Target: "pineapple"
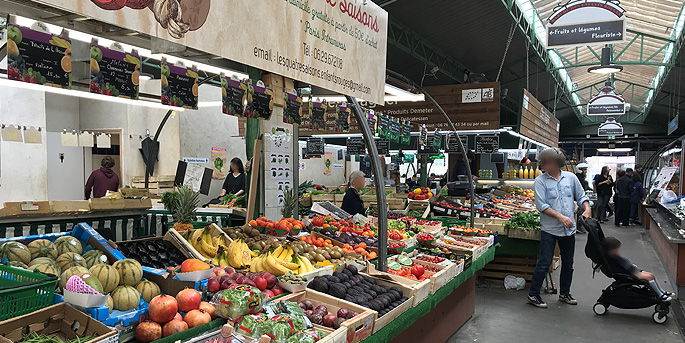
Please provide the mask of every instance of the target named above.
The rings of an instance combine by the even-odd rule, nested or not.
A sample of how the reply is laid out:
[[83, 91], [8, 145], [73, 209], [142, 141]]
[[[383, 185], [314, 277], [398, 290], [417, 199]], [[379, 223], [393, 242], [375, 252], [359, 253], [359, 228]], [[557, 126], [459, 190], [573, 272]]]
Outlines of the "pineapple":
[[194, 221], [196, 216], [196, 210], [199, 204], [199, 193], [195, 192], [191, 187], [182, 186], [177, 191], [178, 195], [175, 204], [173, 217], [174, 215], [175, 222], [173, 228], [178, 231], [184, 231], [193, 229], [192, 221]]
[[298, 200], [297, 193], [294, 189], [286, 188], [284, 192], [284, 204], [281, 209], [281, 213], [283, 218], [289, 218], [293, 216], [295, 206], [295, 202]]

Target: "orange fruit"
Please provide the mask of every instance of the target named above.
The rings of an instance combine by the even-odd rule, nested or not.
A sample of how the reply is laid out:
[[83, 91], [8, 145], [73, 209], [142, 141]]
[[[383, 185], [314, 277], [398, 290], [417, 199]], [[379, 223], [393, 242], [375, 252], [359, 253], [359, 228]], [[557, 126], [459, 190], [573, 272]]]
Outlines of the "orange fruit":
[[72, 70], [71, 58], [70, 57], [65, 55], [61, 60], [61, 66], [65, 72], [71, 72]]
[[256, 220], [250, 220], [249, 223], [250, 226], [256, 227], [257, 225], [257, 224]]

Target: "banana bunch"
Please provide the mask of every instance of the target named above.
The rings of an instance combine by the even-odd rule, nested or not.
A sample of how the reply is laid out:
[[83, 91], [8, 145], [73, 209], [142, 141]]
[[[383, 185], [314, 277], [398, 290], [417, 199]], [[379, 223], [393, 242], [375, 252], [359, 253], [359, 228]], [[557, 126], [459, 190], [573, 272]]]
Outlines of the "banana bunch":
[[217, 256], [219, 248], [223, 247], [225, 251], [227, 249], [223, 244], [221, 235], [217, 235], [216, 237], [212, 237], [210, 231], [206, 229], [196, 229], [186, 238], [197, 251], [207, 260], [213, 260]]
[[252, 258], [257, 256], [255, 252], [251, 251], [247, 245], [241, 238], [230, 243], [227, 250], [227, 256], [228, 264], [232, 267], [239, 269], [244, 269], [249, 267], [255, 262]]
[[224, 249], [224, 245], [220, 245], [222, 246], [219, 246], [218, 251], [215, 257], [211, 260], [211, 264], [222, 267], [229, 266], [228, 257]]
[[296, 274], [306, 273], [315, 269], [309, 260], [305, 257], [293, 254], [293, 250], [288, 246], [282, 246], [274, 250], [276, 251], [260, 255], [255, 259], [254, 259], [249, 271], [253, 272], [266, 271], [276, 276], [281, 276], [289, 272]]

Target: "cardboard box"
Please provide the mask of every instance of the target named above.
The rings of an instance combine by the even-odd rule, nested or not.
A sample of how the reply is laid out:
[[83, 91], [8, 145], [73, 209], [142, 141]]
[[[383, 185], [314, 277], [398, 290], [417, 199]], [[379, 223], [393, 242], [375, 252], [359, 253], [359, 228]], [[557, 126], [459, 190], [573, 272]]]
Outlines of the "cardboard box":
[[125, 210], [126, 209], [149, 209], [152, 207], [152, 203], [151, 199], [147, 198], [145, 199], [124, 199]]
[[381, 317], [377, 318], [374, 324], [374, 333], [378, 332], [381, 329], [393, 320], [414, 306], [413, 289], [405, 284], [398, 283], [388, 279], [383, 276], [371, 276], [364, 273], [359, 273], [364, 276], [369, 276], [376, 280], [377, 284], [392, 287], [394, 286], [400, 288], [403, 292], [404, 297], [409, 299]]
[[123, 198], [116, 199], [106, 198], [89, 198], [90, 205], [90, 209], [94, 211], [97, 210], [121, 210], [125, 209], [125, 202]]
[[4, 202], [4, 208], [2, 212], [2, 216], [10, 216], [33, 215], [40, 215], [49, 214], [52, 212], [51, 207], [49, 201], [25, 201], [21, 202]]
[[429, 278], [422, 281], [414, 280], [401, 276], [385, 272], [378, 271], [373, 264], [367, 262], [367, 268], [366, 273], [372, 276], [392, 281], [396, 283], [404, 285], [410, 288], [413, 299], [412, 307], [417, 305], [428, 297], [431, 293], [433, 281]]
[[54, 213], [81, 213], [90, 211], [90, 206], [89, 201], [85, 200], [77, 200], [73, 201], [50, 201], [51, 211]]
[[118, 334], [115, 329], [108, 327], [80, 311], [64, 303], [61, 303], [21, 316], [0, 322], [0, 343], [12, 343], [21, 341], [25, 328], [28, 327], [30, 331], [52, 336], [56, 336], [62, 339], [68, 340], [97, 334], [98, 338], [82, 343], [113, 343], [118, 342]]
[[124, 197], [129, 198], [138, 198], [149, 197], [150, 195], [150, 189], [146, 188], [120, 188], [119, 191]]
[[439, 289], [456, 276], [456, 270], [457, 272], [456, 264], [452, 263], [448, 264], [449, 265], [436, 264], [416, 259], [412, 259], [413, 263], [431, 267], [436, 268], [439, 270], [430, 276], [431, 284], [431, 289], [430, 294], [433, 294]]
[[346, 342], [351, 343], [357, 343], [369, 337], [374, 331], [374, 325], [378, 313], [375, 311], [335, 297], [312, 290], [308, 289], [307, 290], [289, 295], [276, 300], [276, 302], [285, 301], [299, 302], [308, 299], [316, 306], [323, 304], [328, 308], [329, 312], [335, 313], [342, 307], [360, 314], [344, 322], [341, 326], [346, 332]]

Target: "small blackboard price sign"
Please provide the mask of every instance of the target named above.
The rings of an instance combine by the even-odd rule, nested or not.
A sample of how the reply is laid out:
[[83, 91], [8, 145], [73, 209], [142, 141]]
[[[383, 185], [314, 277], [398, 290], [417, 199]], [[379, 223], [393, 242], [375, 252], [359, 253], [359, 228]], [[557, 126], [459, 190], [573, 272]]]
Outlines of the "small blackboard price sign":
[[320, 156], [324, 155], [324, 142], [323, 138], [309, 138], [307, 141], [306, 148], [306, 152], [307, 156]]
[[[71, 56], [71, 42], [66, 35], [66, 31], [59, 37], [54, 35], [9, 23], [7, 30], [8, 78], [13, 80], [68, 89], [71, 89], [71, 73], [72, 69]], [[11, 16], [10, 20], [15, 19]]]
[[475, 152], [479, 154], [485, 154], [496, 153], [499, 149], [499, 136], [495, 135], [480, 135], [475, 137]]
[[373, 135], [376, 136], [378, 132], [378, 122], [376, 113], [372, 110], [368, 112], [367, 113], [367, 121], [370, 129]]
[[402, 130], [402, 125], [399, 121], [391, 120], [390, 120], [389, 124], [390, 140], [391, 138], [394, 142], [399, 143]]
[[227, 78], [225, 75], [221, 75], [222, 97], [222, 113], [242, 117], [245, 115], [244, 110], [244, 106], [247, 100], [246, 97], [247, 84], [238, 80]]
[[258, 85], [248, 85], [247, 94], [247, 104], [245, 112], [245, 116], [249, 118], [270, 119], [273, 111], [273, 91], [266, 87]]
[[375, 141], [376, 147], [378, 151], [378, 155], [383, 156], [388, 155], [389, 153], [389, 140], [385, 138], [376, 138]]
[[309, 102], [309, 126], [311, 130], [315, 130], [324, 131], [326, 130], [326, 123], [325, 119], [327, 107], [326, 103], [316, 102]]
[[359, 137], [350, 137], [348, 138], [347, 139], [346, 145], [347, 147], [347, 151], [349, 155], [365, 155], [366, 153], [366, 147], [363, 138]]
[[[459, 153], [460, 151], [457, 139], [457, 134], [455, 133], [449, 133], [447, 136], [447, 140], [445, 148], [445, 152]], [[468, 136], [464, 135], [459, 135], [459, 137], [462, 142], [465, 149], [468, 150]]]
[[167, 63], [166, 59], [162, 57], [161, 68], [162, 104], [190, 109], [197, 109], [198, 103], [198, 97], [199, 87], [197, 83], [199, 76], [195, 67], [191, 69], [186, 68]]
[[388, 137], [390, 128], [390, 118], [386, 116], [380, 115], [378, 117], [378, 127], [379, 135], [382, 137]]
[[335, 132], [349, 132], [350, 128], [350, 122], [351, 108], [344, 106], [337, 106], [336, 109]]
[[294, 94], [289, 94], [284, 88], [283, 96], [285, 103], [285, 107], [283, 113], [283, 121], [284, 123], [300, 125], [302, 116], [302, 98]]
[[412, 126], [411, 128], [411, 123], [402, 123], [402, 127], [401, 134], [400, 143], [404, 145], [406, 145], [410, 144], [411, 136], [411, 132]]
[[90, 92], [111, 96], [133, 99], [138, 99], [139, 93], [139, 88], [140, 68], [141, 62], [137, 53], [135, 50], [129, 53], [100, 46], [95, 41], [91, 44], [90, 51]]

